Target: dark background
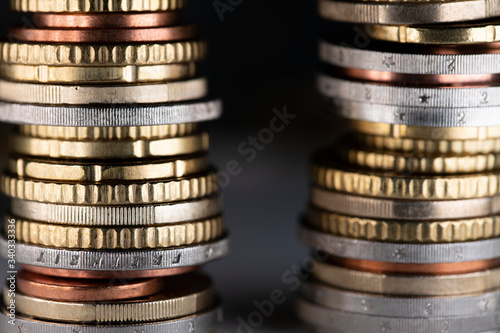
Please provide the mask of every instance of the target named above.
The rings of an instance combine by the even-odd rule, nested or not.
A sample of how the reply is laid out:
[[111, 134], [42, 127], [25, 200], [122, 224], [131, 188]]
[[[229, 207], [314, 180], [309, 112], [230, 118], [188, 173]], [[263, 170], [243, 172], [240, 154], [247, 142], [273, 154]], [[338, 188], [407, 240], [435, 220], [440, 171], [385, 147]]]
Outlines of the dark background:
[[[287, 301], [276, 309], [255, 332], [294, 332], [300, 324], [294, 319], [291, 284], [283, 281], [282, 275], [307, 256], [307, 249], [297, 241], [297, 228], [299, 219], [306, 206], [308, 193], [308, 177], [307, 170], [309, 155], [317, 148], [330, 142], [336, 134], [336, 120], [322, 113], [314, 83], [314, 76], [317, 66], [316, 52], [320, 21], [316, 14], [315, 1], [297, 1], [243, 0], [230, 11], [225, 12], [223, 21], [219, 18], [212, 1], [192, 0], [184, 12], [186, 20], [200, 24], [203, 36], [209, 41], [209, 56], [202, 69], [210, 79], [213, 95], [224, 99], [225, 111], [222, 119], [206, 124], [212, 135], [211, 154], [216, 166], [224, 170], [228, 161], [235, 160], [241, 165], [241, 173], [231, 178], [229, 185], [224, 189], [226, 222], [232, 239], [232, 254], [227, 258], [208, 265], [203, 269], [212, 276], [222, 297], [225, 310], [225, 324], [218, 331], [223, 333], [230, 332], [253, 333], [247, 330], [237, 330], [237, 317], [247, 318], [256, 309], [253, 302], [266, 300], [275, 288], [286, 292]], [[284, 107], [297, 117], [260, 152], [252, 162], [245, 161], [248, 156], [238, 153], [238, 146], [250, 136], [256, 136], [261, 129], [268, 127], [275, 107], [281, 111]], [[7, 0], [0, 3], [1, 34], [5, 36], [7, 24], [21, 21], [22, 15], [10, 12]], [[0, 140], [6, 140], [7, 126], [0, 126]], [[5, 148], [1, 156], [5, 159]]]

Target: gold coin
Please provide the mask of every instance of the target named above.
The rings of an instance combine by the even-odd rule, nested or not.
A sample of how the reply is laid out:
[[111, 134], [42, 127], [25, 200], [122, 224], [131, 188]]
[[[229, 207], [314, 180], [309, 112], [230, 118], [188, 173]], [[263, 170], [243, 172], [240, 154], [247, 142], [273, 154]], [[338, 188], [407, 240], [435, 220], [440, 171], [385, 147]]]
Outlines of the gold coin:
[[381, 40], [402, 43], [442, 44], [464, 44], [487, 43], [500, 42], [500, 25], [496, 23], [459, 23], [461, 24], [447, 25], [411, 26], [397, 25], [370, 25], [366, 27], [366, 32], [370, 37]]
[[158, 83], [127, 85], [78, 85], [46, 84], [19, 82], [0, 80], [0, 99], [9, 102], [25, 104], [56, 105], [64, 104], [71, 105], [110, 104], [146, 104], [176, 102], [204, 98], [207, 93], [207, 81], [203, 78], [196, 78], [183, 81], [176, 81], [164, 83]]
[[203, 133], [181, 137], [151, 140], [107, 141], [79, 141], [48, 139], [29, 137], [17, 134], [11, 136], [11, 143], [13, 152], [20, 154], [43, 157], [58, 158], [89, 159], [135, 158], [161, 157], [193, 154], [207, 151], [209, 144], [209, 138], [207, 133]]
[[441, 141], [444, 140], [478, 140], [495, 139], [500, 138], [500, 127], [455, 127], [449, 128], [435, 127], [419, 127], [394, 124], [377, 123], [361, 121], [348, 121], [347, 124], [353, 130], [365, 134], [371, 135], [386, 136], [396, 138], [406, 138]]
[[158, 181], [143, 183], [118, 183], [114, 182], [110, 184], [102, 183], [95, 184], [91, 183], [72, 183], [46, 182], [19, 178], [3, 174], [1, 182], [1, 190], [7, 196], [19, 199], [39, 202], [61, 204], [96, 205], [112, 205], [145, 204], [173, 202], [201, 198], [215, 193], [219, 190], [216, 173], [211, 172], [205, 175], [166, 181]]
[[371, 171], [348, 169], [344, 167], [334, 166], [323, 161], [315, 162], [312, 167], [312, 179], [314, 183], [326, 189], [357, 195], [382, 198], [434, 200], [445, 200], [479, 198], [491, 196], [498, 194], [500, 190], [500, 173], [490, 173], [433, 177], [434, 176], [402, 176], [389, 172], [384, 173]]
[[185, 79], [193, 77], [195, 73], [195, 64], [192, 62], [188, 63], [183, 63], [162, 65], [142, 66], [137, 66], [133, 65], [123, 66], [78, 67], [70, 66], [25, 65], [0, 63], [0, 75], [3, 79], [20, 82], [41, 83], [70, 84], [103, 84], [112, 83], [116, 84], [125, 83], [140, 83], [163, 82]]
[[479, 140], [434, 140], [403, 138], [397, 138], [385, 136], [371, 135], [356, 133], [350, 138], [357, 143], [370, 149], [385, 150], [396, 152], [411, 153], [421, 153], [431, 155], [441, 154], [446, 155], [458, 155], [491, 154], [500, 153], [500, 138]]
[[224, 232], [222, 216], [210, 218], [205, 220], [173, 224], [145, 227], [89, 227], [58, 225], [25, 220], [13, 217], [6, 216], [6, 226], [10, 225], [8, 221], [14, 219], [16, 228], [15, 233], [17, 242], [58, 248], [96, 250], [144, 249], [149, 248], [165, 248], [179, 246], [185, 246], [207, 242], [220, 238]]
[[165, 125], [143, 126], [107, 127], [81, 127], [59, 126], [23, 125], [19, 125], [19, 132], [23, 135], [37, 138], [82, 141], [117, 140], [136, 140], [147, 139], [145, 140], [179, 137], [190, 135], [196, 132], [198, 127], [196, 123], [186, 123], [182, 124], [173, 124]]
[[392, 275], [380, 274], [358, 271], [332, 265], [322, 262], [316, 262], [313, 271], [313, 275], [316, 279], [329, 285], [335, 287], [354, 291], [388, 295], [413, 296], [453, 296], [477, 293], [483, 293], [500, 287], [500, 268], [471, 273], [456, 275], [427, 276], [423, 275], [408, 276], [402, 275]]
[[141, 11], [161, 11], [182, 9], [186, 4], [187, 0], [11, 0], [11, 9], [15, 11], [24, 12], [118, 12]]
[[42, 160], [25, 157], [9, 157], [9, 169], [10, 173], [15, 174], [23, 178], [28, 178], [40, 180], [67, 181], [99, 182], [109, 180], [146, 180], [176, 178], [183, 177], [208, 170], [210, 163], [207, 154], [200, 155], [176, 159], [162, 159], [151, 161], [132, 161], [124, 163], [109, 163], [89, 162], [85, 163], [74, 161]]
[[409, 153], [404, 153], [381, 151], [375, 151], [352, 147], [347, 147], [345, 143], [338, 146], [342, 159], [348, 163], [364, 168], [376, 170], [389, 171], [393, 171], [397, 173], [410, 174], [416, 173], [425, 174], [446, 174], [469, 173], [486, 172], [499, 169], [500, 165], [500, 154], [481, 154], [465, 156], [443, 156], [438, 155], [430, 156], [413, 152]]
[[[149, 297], [125, 301], [93, 303], [89, 302], [62, 302], [27, 296], [18, 292], [12, 297], [15, 301], [17, 311], [34, 318], [52, 321], [86, 323], [101, 323], [114, 324], [122, 322], [151, 322], [187, 316], [207, 309], [213, 306], [214, 298], [214, 292], [212, 282], [207, 278], [199, 274], [185, 274], [166, 278], [164, 291]], [[5, 304], [11, 304], [11, 299], [8, 288], [4, 288], [3, 297]]]
[[456, 220], [424, 221], [410, 221], [388, 220], [354, 217], [330, 212], [313, 207], [309, 207], [306, 222], [313, 227], [324, 232], [339, 236], [374, 241], [394, 242], [417, 243], [438, 243], [472, 241], [491, 238], [500, 236], [500, 215], [489, 216], [470, 219]]
[[138, 66], [149, 65], [162, 65], [166, 64], [199, 61], [206, 57], [206, 41], [184, 41], [180, 42], [145, 44], [96, 45], [62, 44], [37, 44], [15, 43], [0, 43], [0, 61], [8, 64], [58, 66], [119, 66], [134, 65]]

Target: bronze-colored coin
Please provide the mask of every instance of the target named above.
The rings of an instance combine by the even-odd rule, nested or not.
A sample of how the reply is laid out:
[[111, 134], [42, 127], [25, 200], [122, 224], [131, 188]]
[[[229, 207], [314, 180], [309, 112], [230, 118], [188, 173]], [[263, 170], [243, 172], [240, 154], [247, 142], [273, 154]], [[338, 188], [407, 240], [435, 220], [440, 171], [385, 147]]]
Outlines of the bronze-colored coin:
[[27, 271], [21, 271], [17, 277], [17, 287], [20, 292], [28, 296], [38, 297], [51, 300], [84, 302], [89, 301], [101, 301], [124, 300], [150, 296], [156, 294], [162, 289], [164, 281], [159, 278], [154, 278], [134, 280], [97, 280], [68, 279], [51, 277], [34, 273]]

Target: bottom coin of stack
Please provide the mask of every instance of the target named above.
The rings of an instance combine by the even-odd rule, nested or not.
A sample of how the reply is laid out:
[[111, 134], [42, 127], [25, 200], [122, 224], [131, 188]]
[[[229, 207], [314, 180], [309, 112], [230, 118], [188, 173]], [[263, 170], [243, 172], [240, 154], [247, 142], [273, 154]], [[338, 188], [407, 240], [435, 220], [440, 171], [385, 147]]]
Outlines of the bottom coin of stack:
[[[406, 138], [402, 139], [356, 134], [340, 140], [335, 148], [322, 151], [314, 157], [312, 172], [313, 184], [310, 207], [301, 226], [301, 241], [323, 255], [317, 256], [309, 281], [304, 283], [297, 305], [297, 311], [308, 332], [372, 333], [377, 332], [443, 332], [466, 333], [493, 332], [500, 329], [500, 227], [497, 162], [499, 153], [494, 146], [487, 147], [487, 142], [475, 155], [462, 152], [443, 153], [441, 148], [433, 152], [429, 150], [436, 142]], [[464, 142], [448, 143], [456, 149], [469, 146]]]
[[8, 308], [0, 314], [1, 331], [5, 333], [16, 332], [179, 332], [212, 332], [218, 319], [219, 314], [211, 280], [203, 275], [195, 273], [178, 276], [125, 280], [98, 280], [55, 278], [21, 270], [17, 277], [17, 289], [14, 293], [5, 288], [3, 296], [5, 304], [15, 304], [15, 320]]

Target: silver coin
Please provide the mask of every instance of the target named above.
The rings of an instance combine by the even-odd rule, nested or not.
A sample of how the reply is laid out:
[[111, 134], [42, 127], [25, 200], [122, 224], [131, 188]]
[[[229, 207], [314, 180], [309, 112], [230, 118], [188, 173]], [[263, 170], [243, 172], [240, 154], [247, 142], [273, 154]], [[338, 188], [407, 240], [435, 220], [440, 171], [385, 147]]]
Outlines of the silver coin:
[[[221, 240], [200, 245], [170, 249], [156, 250], [98, 251], [88, 251], [61, 249], [55, 249], [19, 243], [15, 243], [16, 262], [20, 264], [50, 268], [93, 271], [136, 271], [166, 269], [178, 267], [197, 266], [218, 259], [227, 255], [229, 251], [229, 241], [227, 237]], [[4, 237], [0, 237], [0, 248], [3, 256], [7, 256], [8, 242]]]
[[435, 1], [417, 1], [413, 2], [395, 1], [352, 1], [330, 0], [319, 0], [319, 13], [323, 18], [342, 22], [376, 24], [397, 24], [401, 25], [412, 24], [426, 24], [467, 21], [484, 19], [492, 17], [500, 16], [500, 3], [489, 0]]
[[217, 321], [221, 316], [221, 309], [215, 309], [191, 316], [167, 321], [129, 325], [110, 325], [106, 326], [102, 325], [97, 326], [91, 325], [75, 325], [42, 321], [34, 319], [25, 318], [18, 314], [12, 324], [8, 322], [12, 319], [7, 315], [8, 310], [4, 309], [0, 314], [0, 331], [4, 333], [101, 333], [162, 333], [166, 332], [179, 333], [191, 332], [206, 333], [213, 332], [217, 325]]
[[363, 293], [352, 292], [328, 286], [315, 282], [305, 282], [302, 286], [301, 292], [304, 298], [314, 303], [334, 309], [368, 315], [411, 318], [428, 318], [448, 316], [465, 316], [499, 312], [500, 310], [500, 290], [480, 294], [455, 297], [389, 297], [378, 295]]
[[494, 259], [500, 257], [500, 238], [494, 238], [485, 240], [455, 243], [423, 244], [377, 242], [341, 237], [314, 230], [304, 226], [300, 228], [300, 238], [302, 243], [314, 249], [323, 251], [335, 256], [363, 260], [399, 263], [431, 264], [434, 263], [453, 263], [484, 260]]
[[340, 332], [351, 333], [396, 332], [415, 333], [443, 332], [464, 333], [472, 333], [498, 329], [500, 326], [500, 311], [491, 312], [483, 314], [464, 316], [449, 316], [426, 318], [428, 317], [414, 318], [406, 318], [391, 316], [374, 316], [331, 309], [311, 303], [302, 299], [298, 299], [296, 303], [296, 311], [301, 320], [320, 327], [331, 328]]
[[[342, 331], [338, 330], [334, 328], [327, 328], [316, 326], [312, 324], [304, 323], [302, 327], [301, 331], [305, 333], [348, 333], [350, 332]], [[488, 330], [490, 331], [477, 332], [480, 333], [500, 333], [500, 330]], [[411, 332], [404, 332], [407, 333], [413, 333]], [[437, 333], [443, 333], [438, 331]], [[352, 333], [356, 333], [358, 332], [354, 332]], [[426, 332], [429, 333], [431, 332]]]
[[318, 89], [323, 96], [331, 98], [353, 102], [358, 102], [387, 105], [402, 107], [418, 107], [424, 112], [433, 108], [490, 108], [494, 106], [500, 106], [500, 87], [451, 88], [447, 89], [435, 88], [424, 88], [395, 86], [358, 82], [341, 79], [333, 77], [323, 74], [319, 74], [317, 80]]
[[138, 106], [104, 106], [94, 107], [46, 106], [0, 102], [0, 121], [9, 123], [54, 126], [97, 127], [138, 126], [145, 126], [200, 122], [219, 118], [222, 112], [222, 102], [218, 100], [205, 101], [160, 105]]
[[353, 101], [324, 97], [323, 102], [328, 112], [342, 117], [348, 119], [362, 121], [425, 127], [483, 127], [500, 126], [500, 117], [493, 116], [500, 113], [500, 106], [473, 108], [429, 108], [424, 110], [419, 107], [404, 107]]
[[181, 202], [152, 205], [95, 206], [66, 205], [45, 203], [41, 202], [18, 199], [13, 198], [11, 201], [11, 211], [15, 216], [26, 219], [61, 224], [66, 224], [84, 226], [139, 226], [193, 221], [208, 218], [220, 214], [221, 210], [221, 197], [218, 195], [205, 198]]
[[348, 46], [338, 45], [325, 41], [320, 41], [319, 46], [319, 56], [322, 61], [329, 64], [341, 67], [390, 72], [422, 75], [427, 74], [451, 74], [455, 75], [464, 74], [489, 74], [500, 73], [500, 54], [452, 54], [448, 55], [444, 54], [415, 54], [375, 51], [374, 50], [360, 49]]
[[403, 200], [383, 198], [368, 197], [348, 194], [324, 189], [319, 187], [312, 187], [311, 192], [311, 201], [313, 205], [328, 211], [346, 215], [363, 217], [384, 219], [417, 220], [462, 219], [492, 215], [496, 214], [500, 212], [500, 195], [480, 198], [449, 200]]

